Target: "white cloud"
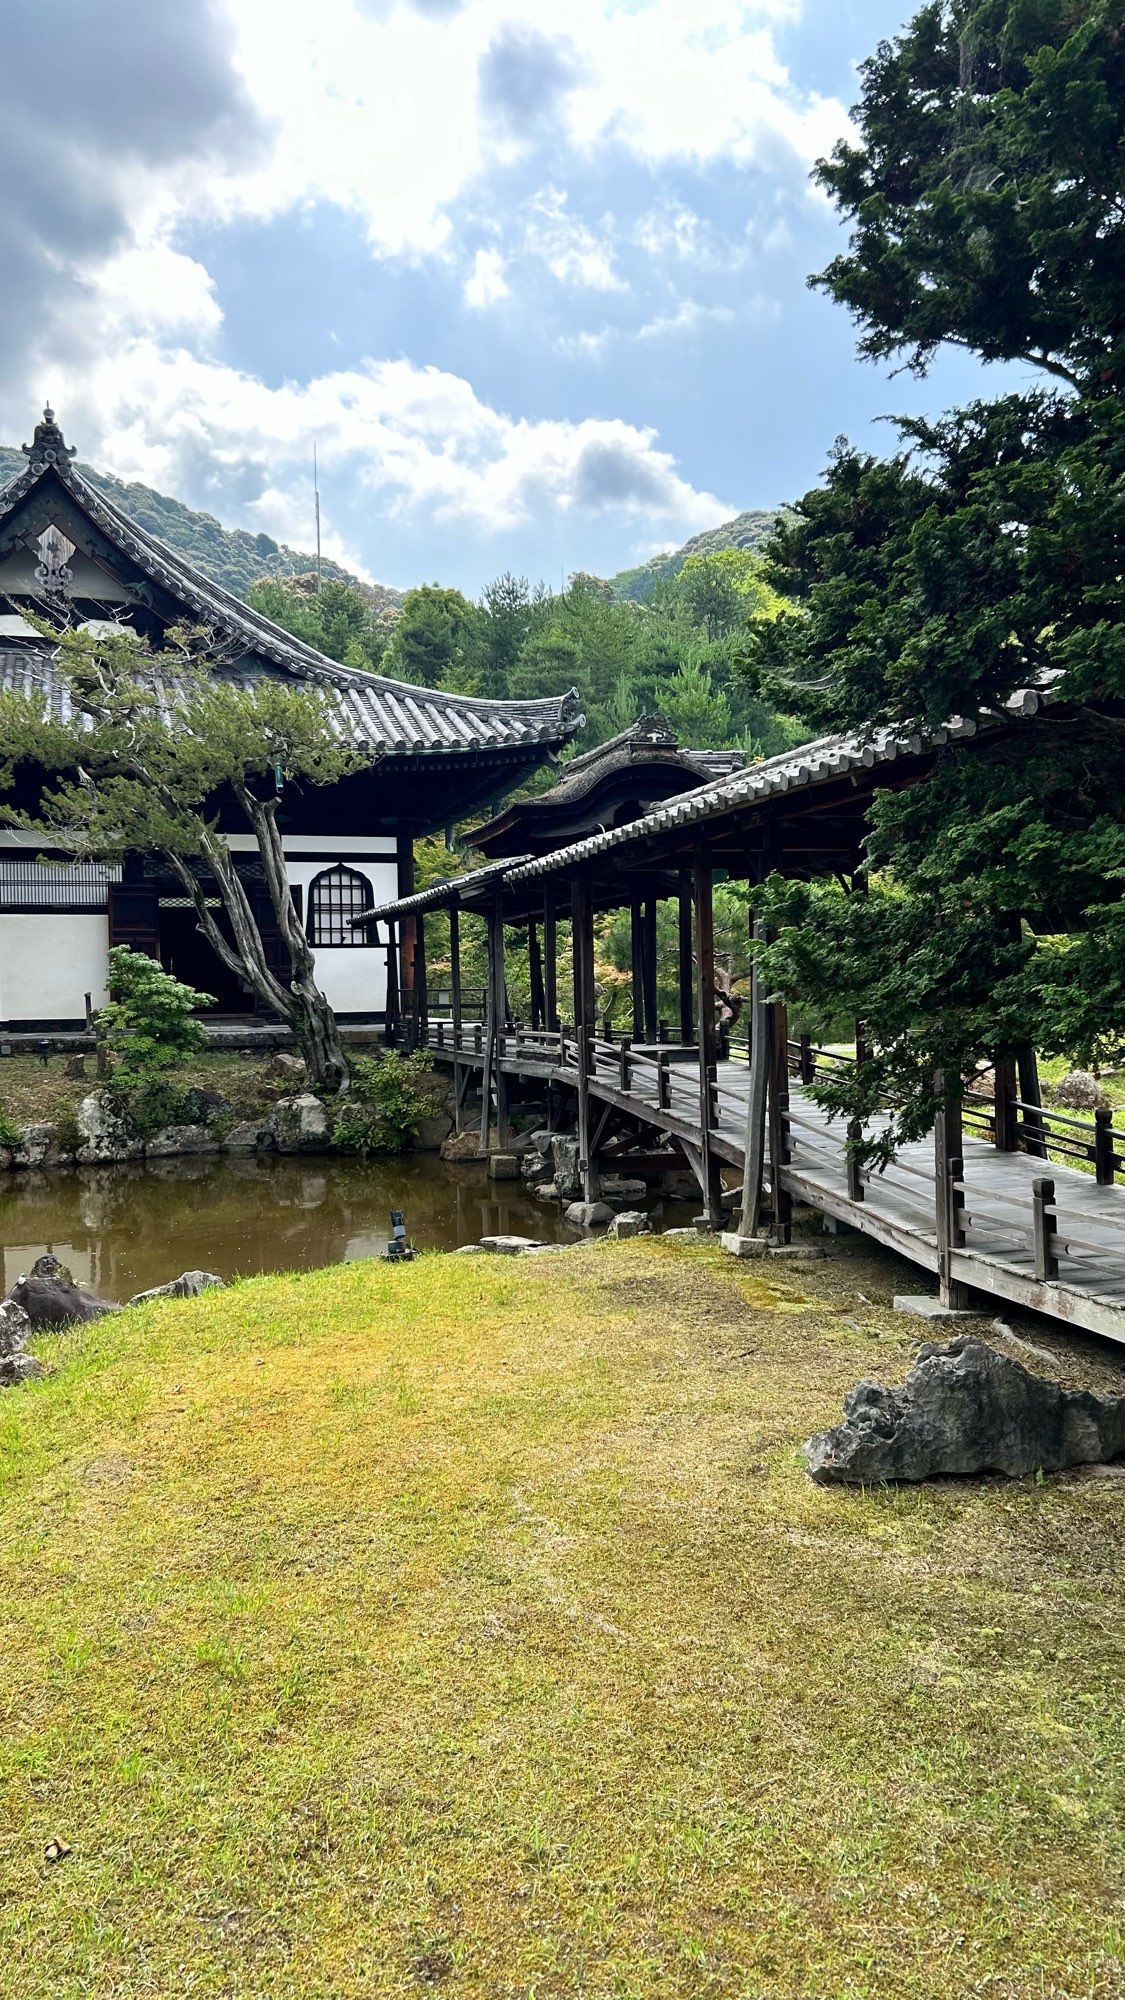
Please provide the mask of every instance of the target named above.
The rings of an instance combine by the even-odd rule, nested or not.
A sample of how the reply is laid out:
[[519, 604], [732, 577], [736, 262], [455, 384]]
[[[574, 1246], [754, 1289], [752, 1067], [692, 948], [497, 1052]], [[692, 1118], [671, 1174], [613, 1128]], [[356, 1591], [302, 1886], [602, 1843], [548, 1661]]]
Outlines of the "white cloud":
[[174, 198], [217, 212], [271, 216], [324, 200], [360, 216], [376, 253], [409, 259], [446, 254], [455, 232], [455, 206], [476, 182], [523, 157], [535, 142], [538, 125], [495, 116], [496, 50], [519, 48], [522, 64], [554, 64], [548, 83], [553, 129], [582, 154], [622, 148], [650, 166], [676, 160], [710, 164], [722, 159], [802, 170], [846, 128], [846, 115], [840, 102], [797, 87], [776, 51], [775, 28], [803, 11], [799, 0], [571, 0], [563, 18], [547, 0], [466, 0], [457, 8], [424, 10], [406, 0], [317, 0], [220, 0], [234, 33], [240, 79], [275, 138], [266, 162], [197, 174]]
[[623, 289], [623, 282], [616, 270], [608, 237], [612, 224], [609, 218], [603, 218], [603, 235], [599, 238], [589, 226], [569, 211], [567, 194], [554, 187], [541, 191], [530, 203], [524, 238], [525, 250], [542, 261], [562, 285], [610, 291]]
[[729, 307], [721, 304], [705, 305], [692, 298], [683, 298], [670, 311], [657, 315], [638, 329], [634, 338], [641, 341], [655, 341], [696, 332], [706, 324], [731, 324], [735, 318], [735, 312]]
[[499, 250], [482, 248], [477, 251], [471, 273], [464, 286], [463, 293], [466, 304], [475, 309], [487, 308], [498, 303], [510, 295], [510, 287], [507, 281], [505, 258]]
[[481, 400], [466, 379], [402, 360], [375, 362], [275, 388], [224, 364], [143, 338], [59, 386], [59, 401], [84, 455], [113, 471], [222, 509], [224, 517], [278, 535], [308, 538], [308, 466], [315, 438], [324, 470], [368, 490], [379, 508], [412, 509], [422, 520], [497, 536], [531, 523], [611, 516], [680, 537], [730, 517], [731, 506], [686, 481], [651, 429], [608, 417], [576, 421], [516, 418]]

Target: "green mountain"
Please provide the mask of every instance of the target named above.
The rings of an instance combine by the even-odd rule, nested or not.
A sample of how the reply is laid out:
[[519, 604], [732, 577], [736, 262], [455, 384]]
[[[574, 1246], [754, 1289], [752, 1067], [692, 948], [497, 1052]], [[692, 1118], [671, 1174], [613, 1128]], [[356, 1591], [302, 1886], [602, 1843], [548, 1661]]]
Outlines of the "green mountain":
[[639, 566], [621, 571], [608, 581], [616, 601], [642, 601], [651, 595], [655, 586], [676, 576], [689, 556], [709, 554], [731, 547], [758, 550], [764, 546], [781, 511], [777, 509], [756, 509], [742, 512], [731, 521], [692, 537], [678, 550], [657, 555]]
[[[138, 482], [126, 482], [81, 464], [82, 473], [141, 526], [190, 560], [208, 577], [243, 599], [253, 584], [266, 579], [284, 582], [293, 577], [308, 578], [315, 568], [315, 556], [283, 545], [265, 534], [225, 528], [211, 514], [195, 510]], [[355, 585], [378, 613], [399, 608], [403, 593], [385, 585], [367, 586], [329, 558], [322, 561], [322, 575]], [[8, 481], [25, 468], [23, 453], [11, 447], [0, 446], [0, 484]]]

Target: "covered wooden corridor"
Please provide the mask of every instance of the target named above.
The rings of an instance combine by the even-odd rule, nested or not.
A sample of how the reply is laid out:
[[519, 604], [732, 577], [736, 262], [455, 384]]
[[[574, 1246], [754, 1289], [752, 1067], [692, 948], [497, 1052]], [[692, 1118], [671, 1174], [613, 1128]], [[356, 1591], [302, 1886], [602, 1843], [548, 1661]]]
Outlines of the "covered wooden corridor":
[[[988, 1094], [935, 1080], [938, 1113], [931, 1139], [901, 1147], [885, 1171], [860, 1170], [853, 1131], [829, 1118], [812, 1093], [828, 1065], [865, 1060], [862, 1030], [852, 1052], [791, 1038], [785, 1007], [752, 993], [744, 1042], [719, 1032], [712, 899], [716, 880], [757, 882], [774, 870], [797, 877], [831, 873], [861, 882], [868, 807], [875, 787], [913, 783], [944, 753], [974, 741], [978, 725], [959, 721], [927, 737], [831, 738], [697, 787], [624, 824], [550, 852], [503, 858], [358, 918], [381, 925], [398, 1000], [387, 1022], [390, 1040], [430, 1050], [453, 1066], [460, 1125], [476, 1097], [484, 1142], [505, 1149], [512, 1084], [539, 1086], [575, 1130], [585, 1196], [595, 1199], [604, 1163], [631, 1172], [687, 1161], [698, 1183], [704, 1227], [724, 1228], [738, 1180], [747, 1193], [736, 1229], [788, 1240], [795, 1200], [860, 1230], [935, 1275], [943, 1301], [960, 1307], [979, 1295], [1041, 1311], [1065, 1322], [1125, 1341], [1125, 1134], [1105, 1110], [1085, 1119], [1043, 1105], [1030, 1049], [992, 1062]], [[594, 961], [596, 912], [630, 910], [632, 1019], [628, 1037], [598, 1029]], [[482, 918], [489, 948], [486, 990], [476, 1020], [462, 987], [460, 925], [466, 914]], [[657, 1018], [657, 907], [666, 900], [676, 907], [676, 1003], [672, 1022]], [[442, 1006], [431, 1005], [425, 929], [429, 910], [449, 914], [449, 990]], [[518, 927], [527, 955], [530, 1021], [514, 1019], [506, 963], [508, 927]], [[1030, 693], [1012, 705], [1009, 728], [1037, 715], [1041, 698]], [[569, 945], [568, 992], [559, 993], [563, 932]]]

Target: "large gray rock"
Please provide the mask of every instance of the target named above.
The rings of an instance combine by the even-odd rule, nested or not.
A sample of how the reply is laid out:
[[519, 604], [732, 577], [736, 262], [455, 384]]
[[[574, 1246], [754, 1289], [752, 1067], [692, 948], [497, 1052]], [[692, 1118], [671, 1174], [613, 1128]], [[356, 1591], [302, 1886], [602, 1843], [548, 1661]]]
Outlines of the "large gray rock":
[[183, 1299], [197, 1296], [208, 1288], [225, 1288], [225, 1281], [218, 1275], [200, 1270], [189, 1270], [163, 1285], [145, 1290], [129, 1299], [128, 1304], [133, 1305], [155, 1299], [168, 1298]]
[[646, 1213], [639, 1211], [624, 1211], [615, 1215], [606, 1232], [608, 1239], [623, 1239], [653, 1232], [653, 1226]]
[[270, 1126], [279, 1152], [287, 1154], [313, 1153], [327, 1150], [329, 1142], [329, 1123], [326, 1109], [322, 1101], [310, 1092], [296, 1097], [280, 1099], [273, 1107], [270, 1117]]
[[929, 1477], [1000, 1472], [1013, 1477], [1112, 1459], [1125, 1451], [1125, 1398], [1102, 1399], [1086, 1391], [1064, 1390], [970, 1336], [941, 1345], [924, 1345], [902, 1388], [863, 1380], [845, 1397], [843, 1425], [814, 1435], [804, 1447], [809, 1473], [819, 1483], [871, 1484], [886, 1481], [918, 1481]]
[[84, 1165], [138, 1158], [143, 1150], [142, 1140], [122, 1116], [108, 1092], [102, 1090], [91, 1093], [81, 1101], [76, 1117], [80, 1141], [76, 1151], [76, 1159]]
[[1064, 1074], [1053, 1092], [1057, 1103], [1069, 1109], [1090, 1110], [1106, 1105], [1109, 1101], [1107, 1094], [1098, 1080], [1090, 1071], [1075, 1070]]
[[116, 1304], [99, 1300], [75, 1284], [70, 1275], [51, 1254], [46, 1254], [37, 1260], [29, 1275], [21, 1275], [8, 1295], [26, 1314], [31, 1331], [59, 1328], [74, 1323], [87, 1323], [118, 1309]]
[[583, 1228], [592, 1228], [604, 1226], [613, 1220], [614, 1212], [607, 1204], [600, 1202], [573, 1201], [565, 1210], [565, 1220], [573, 1226]]
[[31, 1330], [29, 1317], [14, 1300], [9, 1298], [0, 1303], [0, 1388], [16, 1386], [19, 1382], [41, 1376], [45, 1371], [41, 1363], [24, 1352], [25, 1341]]
[[443, 1144], [453, 1131], [453, 1117], [443, 1111], [419, 1121], [412, 1143], [414, 1151], [440, 1152]]
[[73, 1159], [73, 1153], [64, 1153], [58, 1144], [53, 1127], [46, 1123], [32, 1123], [21, 1128], [18, 1141], [11, 1149], [11, 1165], [17, 1168], [40, 1168], [59, 1164]]
[[504, 1255], [517, 1255], [528, 1250], [537, 1250], [544, 1247], [539, 1240], [512, 1234], [487, 1236], [480, 1239], [479, 1248], [484, 1251]]
[[645, 1181], [617, 1176], [603, 1176], [601, 1183], [601, 1199], [612, 1207], [620, 1209], [634, 1208], [637, 1203], [648, 1198], [648, 1189]]
[[0, 1301], [0, 1358], [7, 1358], [20, 1352], [31, 1330], [29, 1316], [13, 1297]]
[[551, 1141], [551, 1157], [556, 1188], [561, 1198], [578, 1199], [582, 1196], [582, 1181], [579, 1163], [579, 1143], [576, 1136], [554, 1134]]
[[274, 1149], [276, 1144], [274, 1135], [268, 1123], [250, 1120], [238, 1122], [223, 1136], [221, 1149], [226, 1153], [250, 1154]]
[[201, 1124], [178, 1124], [162, 1128], [148, 1138], [145, 1145], [146, 1156], [150, 1159], [214, 1153], [219, 1152], [219, 1139]]

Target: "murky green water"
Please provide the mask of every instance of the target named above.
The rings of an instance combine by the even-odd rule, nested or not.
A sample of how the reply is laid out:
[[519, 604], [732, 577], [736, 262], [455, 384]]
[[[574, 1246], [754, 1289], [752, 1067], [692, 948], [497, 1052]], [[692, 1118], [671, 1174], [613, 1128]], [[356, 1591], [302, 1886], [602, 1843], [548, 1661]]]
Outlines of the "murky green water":
[[205, 1268], [225, 1277], [288, 1269], [307, 1269], [384, 1254], [391, 1207], [403, 1208], [410, 1238], [419, 1248], [450, 1249], [492, 1233], [519, 1233], [545, 1240], [575, 1240], [558, 1207], [524, 1199], [520, 1183], [489, 1183], [481, 1167], [448, 1167], [432, 1154], [363, 1163], [343, 1160], [227, 1157], [0, 1176], [0, 1294], [47, 1248], [72, 1269], [77, 1280], [104, 1298], [121, 1299], [191, 1268]]

